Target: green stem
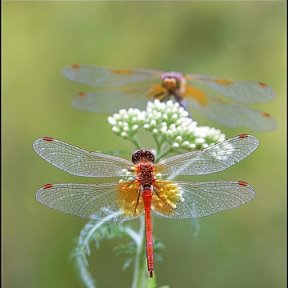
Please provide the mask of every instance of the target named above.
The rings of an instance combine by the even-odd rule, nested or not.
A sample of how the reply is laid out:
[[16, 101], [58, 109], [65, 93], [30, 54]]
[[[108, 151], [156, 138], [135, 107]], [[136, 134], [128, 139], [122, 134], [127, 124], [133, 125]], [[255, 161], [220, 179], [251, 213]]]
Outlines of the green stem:
[[156, 144], [156, 153], [159, 154], [160, 153], [161, 145], [157, 137], [155, 137], [157, 136], [153, 134], [153, 137]]
[[135, 145], [136, 149], [141, 149], [142, 148], [136, 138], [132, 137], [130, 139], [133, 144]]
[[159, 153], [157, 157], [156, 162], [157, 162], [168, 154], [174, 150], [171, 148], [170, 148], [168, 149], [162, 153]]

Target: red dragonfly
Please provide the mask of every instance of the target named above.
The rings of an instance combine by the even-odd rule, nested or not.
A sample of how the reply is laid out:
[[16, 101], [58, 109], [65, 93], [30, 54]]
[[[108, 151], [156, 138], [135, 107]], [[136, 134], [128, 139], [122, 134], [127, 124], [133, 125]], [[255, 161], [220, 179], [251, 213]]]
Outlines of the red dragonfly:
[[172, 98], [187, 110], [195, 109], [199, 111], [209, 118], [229, 127], [236, 127], [240, 126], [247, 127], [254, 130], [271, 130], [275, 128], [275, 120], [266, 112], [262, 112], [247, 106], [249, 104], [268, 101], [275, 97], [273, 90], [266, 84], [261, 82], [239, 81], [235, 81], [203, 75], [189, 74], [185, 75], [179, 72], [165, 72], [156, 70], [142, 69], [136, 69], [132, 70], [124, 69], [112, 69], [93, 66], [84, 66], [76, 64], [64, 68], [63, 75], [70, 80], [97, 87], [95, 92], [87, 93], [81, 92], [74, 98], [72, 103], [74, 107], [99, 113], [112, 112], [116, 112], [121, 108], [131, 107], [132, 104], [135, 107], [144, 108], [147, 100], [159, 99], [161, 101], [165, 101]]
[[[182, 219], [203, 217], [212, 214], [237, 207], [253, 199], [255, 195], [253, 188], [243, 181], [193, 182], [184, 182], [161, 179], [157, 176], [160, 172], [165, 179], [181, 175], [199, 175], [212, 173], [223, 170], [240, 161], [254, 151], [258, 144], [258, 139], [245, 133], [209, 147], [201, 151], [190, 152], [166, 158], [155, 164], [154, 155], [151, 151], [144, 149], [138, 150], [132, 154], [132, 162], [125, 159], [95, 152], [83, 150], [50, 137], [44, 137], [35, 141], [33, 145], [34, 150], [44, 159], [53, 165], [73, 175], [89, 177], [122, 177], [121, 181], [98, 184], [46, 184], [37, 191], [36, 198], [40, 203], [55, 209], [82, 217], [102, 221], [106, 219], [110, 221], [128, 221], [145, 214], [146, 249], [148, 272], [153, 278], [154, 265], [151, 211], [158, 215], [168, 218]], [[133, 175], [133, 179], [127, 177], [128, 174]]]

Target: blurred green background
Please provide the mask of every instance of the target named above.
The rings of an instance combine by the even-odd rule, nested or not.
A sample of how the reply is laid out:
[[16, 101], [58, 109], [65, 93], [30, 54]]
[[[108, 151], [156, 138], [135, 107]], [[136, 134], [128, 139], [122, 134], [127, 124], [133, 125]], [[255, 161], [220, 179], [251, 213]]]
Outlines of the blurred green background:
[[[154, 234], [167, 246], [162, 254], [164, 261], [156, 263], [157, 282], [159, 286], [166, 284], [172, 288], [185, 287], [201, 288], [284, 287], [286, 283], [286, 127], [286, 2], [179, 2], [3, 2], [3, 96], [2, 100], [3, 156], [2, 168], [3, 248], [3, 288], [30, 287], [83, 287], [70, 256], [75, 240], [87, 220], [57, 212], [40, 205], [34, 198], [36, 190], [45, 183], [88, 182], [83, 178], [72, 176], [53, 167], [36, 155], [32, 149], [33, 141], [42, 136], [51, 136], [89, 150], [133, 149], [131, 145], [113, 134], [107, 120], [107, 116], [74, 110], [70, 105], [70, 100], [75, 93], [89, 88], [70, 82], [60, 75], [63, 67], [71, 63], [87, 64], [120, 68], [152, 68], [212, 75], [230, 79], [264, 81], [275, 89], [277, 97], [275, 101], [257, 106], [273, 115], [277, 122], [277, 131], [257, 133], [244, 129], [228, 129], [200, 117], [196, 119], [201, 124], [208, 124], [221, 129], [228, 137], [243, 133], [251, 133], [259, 138], [260, 146], [252, 155], [240, 163], [221, 173], [200, 178], [202, 180], [244, 180], [253, 185], [257, 194], [256, 199], [241, 208], [200, 219], [200, 235], [195, 239], [190, 221], [175, 221], [154, 217]], [[132, 277], [132, 270], [122, 271], [121, 266], [125, 258], [114, 254], [112, 250], [118, 241], [105, 241], [100, 250], [93, 251], [91, 270], [99, 287], [129, 287]]]

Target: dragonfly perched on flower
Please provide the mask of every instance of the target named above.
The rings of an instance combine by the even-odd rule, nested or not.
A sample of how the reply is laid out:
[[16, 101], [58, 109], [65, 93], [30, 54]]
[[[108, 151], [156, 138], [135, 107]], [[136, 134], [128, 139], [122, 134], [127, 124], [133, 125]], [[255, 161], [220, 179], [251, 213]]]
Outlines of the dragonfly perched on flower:
[[193, 182], [184, 182], [168, 180], [179, 175], [199, 175], [212, 173], [223, 170], [240, 161], [254, 151], [258, 144], [258, 139], [245, 133], [235, 137], [211, 146], [206, 149], [177, 155], [154, 163], [155, 156], [150, 150], [140, 149], [133, 153], [132, 162], [125, 159], [105, 154], [83, 150], [50, 137], [44, 137], [35, 141], [33, 145], [34, 150], [44, 159], [53, 165], [73, 175], [89, 177], [121, 177], [120, 181], [97, 184], [46, 184], [37, 191], [36, 198], [40, 203], [55, 209], [82, 217], [102, 221], [108, 218], [112, 221], [126, 221], [134, 219], [144, 214], [146, 230], [146, 250], [148, 270], [151, 278], [153, 276], [154, 266], [151, 210], [158, 215], [168, 218], [182, 219], [203, 217], [212, 214], [237, 207], [251, 200], [256, 196], [252, 187], [243, 181]]
[[276, 126], [275, 121], [268, 113], [251, 108], [246, 104], [259, 103], [271, 100], [275, 97], [274, 91], [266, 84], [262, 82], [242, 81], [235, 81], [203, 75], [191, 74], [183, 74], [179, 72], [166, 72], [149, 69], [112, 69], [93, 66], [87, 66], [75, 64], [65, 68], [63, 72], [64, 76], [70, 80], [97, 87], [96, 92], [81, 92], [74, 98], [72, 104], [77, 108], [100, 113], [115, 112], [121, 108], [133, 105], [138, 108], [143, 108], [148, 100], [158, 99], [162, 101], [165, 101], [171, 98], [177, 101], [187, 110], [195, 109], [202, 113], [207, 117], [229, 127], [246, 127], [255, 130], [273, 130]]

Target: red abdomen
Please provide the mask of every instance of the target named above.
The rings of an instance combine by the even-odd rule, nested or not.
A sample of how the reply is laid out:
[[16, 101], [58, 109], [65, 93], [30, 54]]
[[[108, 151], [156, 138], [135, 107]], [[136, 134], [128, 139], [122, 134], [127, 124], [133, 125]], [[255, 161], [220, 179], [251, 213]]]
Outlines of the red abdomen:
[[152, 227], [151, 210], [152, 190], [152, 186], [145, 186], [142, 194], [145, 212], [145, 220], [146, 248], [147, 266], [150, 277], [153, 277], [154, 265], [154, 261], [153, 240]]

